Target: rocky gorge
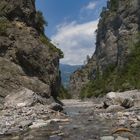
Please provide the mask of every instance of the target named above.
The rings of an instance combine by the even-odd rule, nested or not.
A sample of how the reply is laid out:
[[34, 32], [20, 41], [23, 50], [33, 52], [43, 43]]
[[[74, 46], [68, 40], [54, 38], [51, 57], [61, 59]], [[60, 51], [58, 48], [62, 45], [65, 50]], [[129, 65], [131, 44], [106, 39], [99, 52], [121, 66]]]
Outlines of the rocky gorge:
[[61, 80], [59, 66], [59, 61], [63, 56], [62, 51], [54, 46], [49, 39], [44, 33], [44, 26], [46, 23], [40, 11], [36, 11], [35, 4], [35, 0], [1, 0], [0, 3], [0, 140], [140, 140], [140, 101], [139, 80], [140, 76], [139, 69], [139, 58], [140, 54], [139, 47], [139, 35], [140, 13], [140, 2], [137, 0], [109, 0], [106, 8], [104, 6], [98, 26], [97, 35], [96, 50], [93, 56], [89, 59], [87, 64], [75, 72], [71, 77], [69, 92], [77, 99], [65, 100], [58, 101], [58, 97], [61, 84]]

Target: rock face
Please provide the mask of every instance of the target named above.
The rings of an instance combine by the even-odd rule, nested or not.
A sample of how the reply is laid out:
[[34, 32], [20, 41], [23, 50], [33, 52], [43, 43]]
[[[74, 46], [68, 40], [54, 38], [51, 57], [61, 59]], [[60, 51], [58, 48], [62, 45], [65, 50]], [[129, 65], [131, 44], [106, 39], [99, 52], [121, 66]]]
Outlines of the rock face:
[[[135, 43], [136, 44], [139, 40], [140, 20], [140, 4], [139, 0], [117, 0], [119, 1], [110, 0], [109, 2], [108, 0], [107, 8], [103, 8], [103, 12], [101, 13], [101, 17], [98, 26], [96, 44], [96, 49], [94, 54], [87, 64], [82, 69], [77, 71], [71, 76], [70, 88], [73, 92], [73, 88], [75, 90], [74, 95], [74, 96], [78, 96], [81, 91], [82, 87], [85, 85], [90, 81], [94, 81], [97, 77], [111, 77], [108, 81], [108, 87], [106, 88], [106, 92], [110, 91], [115, 90], [114, 86], [116, 81], [111, 79], [115, 78], [112, 75], [112, 78], [110, 73], [114, 70], [117, 74], [119, 70], [123, 68], [125, 64], [129, 61], [128, 57], [130, 56]], [[130, 83], [126, 81], [126, 83], [121, 82], [121, 85], [123, 85], [128, 88], [135, 88], [134, 84], [130, 84]], [[135, 75], [131, 77], [135, 77], [137, 75]], [[107, 78], [104, 80], [107, 81]], [[106, 75], [104, 74], [106, 71]]]
[[35, 25], [35, 13], [36, 15], [35, 6], [35, 0], [17, 0], [19, 1], [13, 0], [1, 0], [0, 5], [1, 5], [0, 8], [0, 16], [4, 16], [8, 18], [10, 20], [16, 20], [20, 21], [19, 20], [23, 22], [25, 22], [29, 25]]
[[[69, 90], [71, 94], [74, 98], [78, 98], [79, 96], [79, 94], [83, 86], [90, 81], [91, 77], [93, 76], [90, 74], [94, 71], [96, 71], [96, 59], [94, 55], [91, 60], [89, 60], [88, 64], [84, 66], [80, 69], [74, 72], [70, 77], [70, 79]], [[93, 69], [95, 70], [92, 70]]]
[[13, 93], [17, 93], [20, 88], [25, 88], [31, 90], [36, 93], [44, 97], [49, 98], [50, 96], [57, 97], [60, 83], [59, 60], [61, 57], [62, 52], [53, 45], [45, 35], [39, 33], [35, 27], [35, 17], [36, 13], [35, 6], [35, 0], [1, 0], [0, 3], [0, 98], [1, 98], [0, 102], [2, 103], [4, 98], [8, 95]]

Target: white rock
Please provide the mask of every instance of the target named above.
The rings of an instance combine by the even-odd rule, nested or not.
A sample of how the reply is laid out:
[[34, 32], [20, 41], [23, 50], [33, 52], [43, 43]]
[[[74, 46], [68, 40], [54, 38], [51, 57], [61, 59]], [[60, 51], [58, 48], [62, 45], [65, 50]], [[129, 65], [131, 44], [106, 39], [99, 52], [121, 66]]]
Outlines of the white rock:
[[110, 92], [106, 95], [104, 103], [106, 103], [106, 105], [120, 105], [126, 107], [124, 108], [129, 108], [133, 106], [140, 106], [140, 91], [136, 90], [130, 90], [132, 91], [118, 92]]
[[118, 136], [116, 140], [130, 140], [127, 138], [123, 138], [125, 137]]
[[112, 136], [104, 136], [99, 139], [101, 140], [114, 140], [116, 139]]
[[32, 129], [45, 127], [49, 125], [51, 123], [47, 121], [41, 122], [43, 121], [39, 122], [35, 122], [30, 126], [28, 127]]
[[136, 128], [140, 127], [140, 122], [136, 122], [132, 124], [131, 123], [131, 127]]
[[126, 120], [119, 120], [118, 124], [121, 126], [124, 126], [126, 124]]
[[113, 99], [111, 98], [116, 98], [116, 93], [114, 92], [110, 92], [105, 96], [108, 98]]
[[123, 117], [124, 113], [122, 112], [117, 112], [117, 116], [119, 117]]
[[124, 112], [124, 114], [123, 115], [128, 117], [129, 116], [132, 114], [129, 112]]
[[26, 105], [25, 101], [24, 103], [17, 103], [17, 107], [25, 107]]

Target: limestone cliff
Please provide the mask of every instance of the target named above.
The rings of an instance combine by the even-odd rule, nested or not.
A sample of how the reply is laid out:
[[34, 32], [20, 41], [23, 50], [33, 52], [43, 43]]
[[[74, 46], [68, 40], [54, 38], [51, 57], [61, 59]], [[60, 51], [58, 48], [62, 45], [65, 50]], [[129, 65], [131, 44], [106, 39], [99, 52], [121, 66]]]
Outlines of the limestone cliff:
[[36, 21], [36, 15], [37, 13], [35, 7], [35, 0], [1, 0], [0, 3], [0, 95], [1, 101], [9, 94], [13, 93], [17, 90], [24, 87], [29, 89], [45, 97], [49, 98], [50, 96], [57, 97], [60, 84], [59, 59], [62, 57], [62, 52], [53, 45], [50, 41], [44, 34], [39, 32]]
[[[106, 92], [114, 90], [124, 90], [128, 89], [139, 88], [139, 81], [135, 79], [139, 77], [138, 67], [139, 67], [138, 63], [140, 60], [138, 57], [140, 56], [139, 49], [140, 48], [138, 43], [140, 39], [139, 33], [140, 27], [140, 0], [111, 0], [107, 2], [107, 7], [103, 8], [97, 30], [96, 48], [95, 52], [93, 56], [90, 60], [87, 65], [85, 65], [82, 69], [75, 72], [71, 77], [70, 88], [75, 90], [74, 95], [75, 93], [77, 97], [81, 92], [80, 96], [86, 96], [99, 95]], [[132, 67], [135, 63], [134, 70]], [[90, 86], [87, 91], [87, 87]], [[82, 89], [84, 92], [82, 93]], [[90, 92], [90, 93], [85, 92]]]

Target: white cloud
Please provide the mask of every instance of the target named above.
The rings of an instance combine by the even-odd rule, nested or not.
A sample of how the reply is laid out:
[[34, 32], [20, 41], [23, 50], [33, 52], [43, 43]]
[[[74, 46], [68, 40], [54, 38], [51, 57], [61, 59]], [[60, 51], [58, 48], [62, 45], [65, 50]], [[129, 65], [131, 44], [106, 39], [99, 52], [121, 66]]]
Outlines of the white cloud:
[[90, 10], [94, 10], [96, 6], [96, 2], [91, 2], [84, 8]]
[[74, 64], [72, 65], [79, 64], [83, 64], [84, 60], [85, 60], [87, 55], [91, 55], [94, 53], [95, 47], [95, 31], [97, 28], [97, 26], [98, 20], [94, 21], [91, 21], [83, 24], [79, 24], [74, 21], [70, 23], [65, 23], [57, 26], [57, 30], [56, 34], [54, 34], [51, 38], [52, 41], [59, 44], [59, 46], [58, 47], [63, 51], [65, 56], [64, 59], [61, 60], [62, 63], [69, 64]]

